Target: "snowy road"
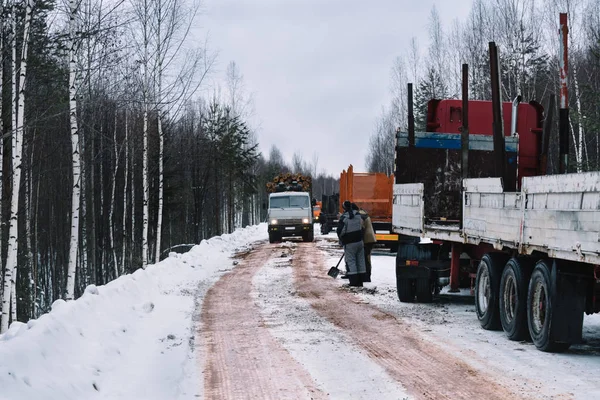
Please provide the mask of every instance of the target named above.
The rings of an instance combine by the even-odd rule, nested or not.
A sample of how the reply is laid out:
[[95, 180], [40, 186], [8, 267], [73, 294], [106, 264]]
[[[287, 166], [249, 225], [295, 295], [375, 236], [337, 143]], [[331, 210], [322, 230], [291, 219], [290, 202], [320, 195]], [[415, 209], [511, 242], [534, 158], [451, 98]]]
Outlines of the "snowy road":
[[477, 370], [436, 344], [423, 340], [420, 333], [398, 318], [363, 301], [348, 289], [341, 289], [326, 273], [325, 254], [312, 243], [290, 242], [278, 245], [262, 244], [241, 260], [235, 269], [224, 277], [208, 292], [203, 309], [203, 332], [206, 340], [204, 386], [206, 399], [245, 398], [320, 398], [399, 399], [403, 398], [440, 399], [513, 399], [521, 397], [511, 389], [509, 382]]
[[325, 272], [338, 261], [341, 251], [333, 236], [318, 236], [314, 244], [291, 241], [268, 245], [264, 223], [205, 241], [184, 254], [173, 254], [164, 261], [99, 287], [90, 286], [82, 297], [72, 302], [56, 301], [51, 312], [26, 324], [14, 323], [6, 334], [0, 336], [0, 400], [53, 400], [84, 399], [143, 400], [242, 399], [480, 399], [600, 399], [597, 373], [600, 369], [600, 315], [584, 317], [584, 344], [575, 346], [562, 355], [539, 352], [530, 342], [509, 342], [502, 332], [481, 330], [475, 315], [472, 296], [445, 296], [431, 304], [399, 303], [395, 289], [394, 258], [389, 252], [375, 251], [373, 258], [373, 283], [362, 289], [344, 287], [347, 281], [329, 278]]

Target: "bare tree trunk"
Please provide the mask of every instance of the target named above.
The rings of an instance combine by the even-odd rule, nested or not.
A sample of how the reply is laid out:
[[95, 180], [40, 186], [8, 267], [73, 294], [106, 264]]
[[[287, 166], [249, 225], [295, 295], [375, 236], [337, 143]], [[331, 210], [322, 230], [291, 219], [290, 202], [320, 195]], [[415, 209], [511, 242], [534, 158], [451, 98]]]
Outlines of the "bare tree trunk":
[[16, 292], [16, 285], [17, 275], [18, 269], [14, 269], [14, 278], [11, 283], [11, 300], [10, 304], [11, 310], [11, 321], [14, 321], [13, 322], [17, 320], [17, 313]]
[[[32, 188], [32, 174], [34, 151], [34, 147], [32, 144], [31, 148], [29, 161], [26, 172], [26, 184], [25, 207], [26, 244], [27, 252], [27, 262], [28, 280], [30, 288], [29, 301], [30, 308], [28, 314], [29, 318], [35, 318], [35, 283], [33, 270], [34, 256], [32, 246], [32, 235], [31, 226], [32, 214], [31, 210]], [[36, 143], [33, 140], [32, 143]]]
[[131, 207], [131, 223], [130, 260], [130, 264], [133, 265], [135, 255], [137, 250], [136, 241], [136, 196], [135, 173], [135, 154], [132, 150], [131, 157]]
[[91, 280], [88, 265], [88, 255], [87, 222], [87, 199], [86, 195], [89, 191], [88, 186], [88, 181], [85, 157], [86, 151], [86, 145], [85, 134], [82, 134], [80, 138], [80, 150], [83, 157], [81, 158], [80, 193], [80, 202], [81, 238], [80, 240], [81, 246], [78, 259], [79, 259], [80, 282], [83, 288], [87, 286]]
[[[159, 150], [159, 154], [158, 158], [159, 168], [158, 172], [159, 174], [158, 199], [158, 213], [157, 220], [156, 243], [156, 250], [155, 261], [157, 264], [160, 260], [161, 240], [162, 230], [163, 208], [163, 193], [164, 167], [163, 163], [164, 153], [164, 139], [161, 120], [162, 116], [160, 106], [157, 111], [158, 117], [158, 128]], [[161, 86], [161, 79], [159, 74], [159, 80], [158, 89], [160, 94]]]
[[[2, 265], [3, 256], [2, 258], [4, 223], [2, 209], [3, 202], [2, 202], [4, 195], [3, 189], [4, 175], [3, 167], [4, 159], [4, 139], [0, 139], [0, 268]], [[0, 33], [0, 93], [3, 93], [4, 85], [3, 87], [4, 71], [4, 57], [2, 57], [4, 50], [3, 43], [4, 45], [3, 35]], [[0, 32], [4, 32], [4, 2], [0, 1]], [[0, 117], [0, 137], [3, 137], [4, 131], [3, 118]], [[4, 115], [3, 114], [2, 101], [0, 101], [0, 116]], [[3, 285], [0, 285], [0, 298], [2, 298], [3, 292]]]
[[578, 133], [576, 155], [577, 168], [577, 172], [582, 172], [583, 168], [583, 149], [584, 133], [583, 122], [585, 118], [582, 108], [581, 103], [581, 95], [579, 85], [579, 80], [577, 76], [577, 65], [574, 61], [573, 66], [573, 76], [575, 91], [575, 95], [577, 108], [577, 112], [579, 117], [578, 126]]
[[148, 205], [149, 199], [148, 165], [148, 106], [146, 102], [144, 106], [143, 123], [143, 197], [143, 226], [142, 249], [142, 268], [146, 268], [148, 261], [148, 249], [149, 209]]
[[125, 109], [125, 136], [124, 140], [125, 152], [124, 158], [125, 162], [124, 165], [125, 169], [124, 174], [124, 190], [123, 203], [122, 226], [122, 248], [121, 257], [120, 274], [124, 274], [125, 268], [127, 235], [126, 231], [127, 205], [127, 201], [129, 190], [129, 170], [128, 166], [129, 160], [129, 154], [128, 131], [129, 130], [127, 109]]
[[148, 92], [149, 88], [148, 75], [148, 65], [149, 61], [148, 56], [149, 48], [148, 1], [144, 0], [144, 19], [143, 23], [144, 47], [144, 56], [143, 67], [144, 71], [143, 94], [144, 109], [143, 116], [143, 204], [143, 226], [142, 249], [142, 268], [146, 268], [148, 261], [148, 241], [149, 219], [149, 193], [148, 170], [148, 110], [149, 96]]
[[117, 181], [117, 176], [119, 160], [119, 155], [117, 143], [117, 115], [118, 117], [117, 109], [115, 109], [113, 136], [113, 145], [114, 159], [115, 161], [112, 178], [112, 184], [110, 200], [109, 222], [108, 227], [110, 245], [113, 261], [115, 279], [119, 277], [119, 273], [114, 238], [114, 228], [113, 224], [115, 203], [115, 196]]
[[104, 123], [101, 122], [99, 133], [99, 148], [100, 160], [98, 174], [99, 200], [99, 216], [100, 226], [102, 230], [102, 235], [100, 235], [100, 239], [95, 244], [96, 249], [99, 241], [100, 245], [99, 254], [99, 264], [100, 274], [102, 278], [101, 284], [106, 284], [108, 281], [106, 267], [104, 262], [105, 252], [105, 244], [106, 244], [104, 228], [106, 227], [105, 221], [104, 204], [104, 164], [102, 161], [104, 153]]
[[[4, 274], [2, 305], [2, 315], [0, 327], [0, 333], [4, 333], [9, 327], [11, 292], [13, 285], [13, 273], [16, 262], [16, 249], [13, 248], [17, 245], [17, 226], [13, 218], [18, 216], [13, 210], [15, 202], [15, 186], [14, 186], [16, 174], [12, 173], [12, 197], [10, 205], [8, 246], [7, 259]], [[11, 88], [12, 92], [11, 101], [11, 152], [12, 158], [11, 163], [14, 172], [17, 161], [17, 112], [16, 108], [17, 100], [17, 87], [16, 22], [15, 6], [13, 2], [11, 10], [11, 52], [12, 56], [11, 61]], [[10, 259], [14, 252], [14, 260]], [[16, 199], [18, 205], [18, 190]]]
[[[27, 67], [27, 61], [29, 34], [32, 15], [32, 0], [28, 0], [26, 6], [19, 74], [19, 84], [17, 89], [16, 74], [16, 14], [14, 4], [12, 9], [13, 39], [13, 94], [18, 94], [16, 115], [13, 109], [12, 163], [13, 167], [9, 233], [7, 260], [5, 269], [4, 288], [2, 303], [2, 319], [0, 327], [0, 333], [5, 333], [9, 325], [9, 312], [11, 297], [16, 298], [16, 293], [12, 290], [15, 286], [17, 270], [18, 240], [18, 215], [19, 193], [22, 169], [22, 152], [24, 120], [25, 86]], [[16, 302], [13, 313], [16, 315]]]
[[38, 230], [39, 212], [38, 214], [39, 206], [39, 192], [40, 180], [38, 180], [36, 187], [36, 194], [35, 198], [36, 200], [34, 212], [34, 241], [36, 248], [34, 254], [35, 255], [33, 264], [34, 266], [34, 280], [33, 284], [34, 288], [34, 303], [33, 318], [37, 318], [39, 315], [39, 310], [40, 300], [42, 300], [38, 298], [38, 288], [39, 284], [38, 275], [38, 267], [39, 249]]
[[77, 264], [77, 257], [79, 245], [79, 222], [81, 181], [80, 176], [81, 165], [80, 160], [80, 151], [79, 134], [77, 116], [77, 83], [76, 42], [75, 33], [77, 29], [76, 22], [79, 2], [75, 0], [69, 0], [69, 6], [70, 10], [69, 21], [69, 106], [72, 153], [72, 186], [71, 223], [69, 257], [67, 275], [67, 281], [65, 293], [65, 300], [74, 300], [76, 270]]

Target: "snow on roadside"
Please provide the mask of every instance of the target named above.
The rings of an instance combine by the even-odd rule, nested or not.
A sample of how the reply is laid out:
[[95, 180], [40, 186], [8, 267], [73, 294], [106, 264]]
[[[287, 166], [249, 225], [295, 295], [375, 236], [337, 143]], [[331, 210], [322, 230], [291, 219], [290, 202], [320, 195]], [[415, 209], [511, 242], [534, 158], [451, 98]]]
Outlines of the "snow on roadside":
[[51, 312], [25, 324], [15, 322], [0, 338], [0, 400], [35, 399], [53, 400], [80, 399], [158, 399], [193, 399], [202, 392], [201, 369], [193, 353], [194, 332], [198, 325], [194, 317], [196, 298], [202, 298], [206, 290], [224, 273], [233, 268], [232, 255], [255, 241], [268, 238], [265, 224], [237, 230], [233, 233], [203, 241], [184, 254], [171, 253], [167, 259], [99, 287], [89, 286], [80, 298], [73, 302], [55, 301]]
[[270, 260], [253, 278], [253, 296], [260, 309], [268, 329], [281, 345], [308, 371], [319, 388], [333, 399], [409, 399], [406, 391], [400, 384], [390, 377], [384, 369], [373, 361], [354, 344], [352, 338], [314, 311], [307, 301], [295, 295], [292, 273], [291, 261], [296, 243], [282, 243], [282, 257]]
[[[431, 304], [400, 303], [397, 297], [395, 277], [395, 254], [383, 249], [376, 249], [372, 256], [373, 269], [372, 276], [373, 283], [364, 285], [375, 290], [375, 295], [360, 289], [357, 294], [364, 301], [409, 322], [421, 331], [426, 338], [445, 347], [449, 351], [471, 365], [492, 375], [508, 377], [519, 391], [532, 397], [542, 399], [553, 398], [600, 399], [600, 389], [597, 378], [597, 372], [600, 368], [600, 314], [588, 315], [584, 316], [584, 329], [583, 336], [586, 344], [572, 346], [570, 350], [563, 354], [555, 354], [538, 351], [531, 342], [514, 342], [507, 339], [502, 331], [486, 331], [481, 328], [476, 316], [473, 297], [469, 296], [469, 289], [463, 290], [460, 295], [447, 295]], [[318, 247], [330, 253], [327, 262], [333, 265], [337, 262], [340, 251], [331, 235], [317, 237], [326, 240], [317, 242]], [[338, 280], [339, 286], [348, 281]]]

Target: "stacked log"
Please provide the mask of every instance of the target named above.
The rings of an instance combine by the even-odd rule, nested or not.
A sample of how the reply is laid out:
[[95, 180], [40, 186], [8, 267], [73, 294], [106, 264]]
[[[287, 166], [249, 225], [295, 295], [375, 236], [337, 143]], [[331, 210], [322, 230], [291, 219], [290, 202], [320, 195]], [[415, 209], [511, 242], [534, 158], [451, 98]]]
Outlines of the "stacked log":
[[267, 182], [266, 187], [268, 193], [280, 192], [285, 191], [303, 191], [310, 192], [311, 187], [312, 183], [312, 178], [298, 173], [293, 174], [291, 173], [284, 173], [276, 176], [271, 182]]

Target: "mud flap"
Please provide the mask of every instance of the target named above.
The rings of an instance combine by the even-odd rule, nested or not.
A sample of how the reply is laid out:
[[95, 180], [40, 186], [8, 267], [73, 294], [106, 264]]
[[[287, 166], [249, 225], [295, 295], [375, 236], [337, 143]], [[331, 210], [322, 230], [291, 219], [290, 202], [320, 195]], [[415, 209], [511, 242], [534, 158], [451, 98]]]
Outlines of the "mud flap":
[[582, 342], [582, 335], [583, 321], [586, 303], [586, 291], [588, 283], [586, 278], [582, 276], [574, 274], [562, 273], [558, 270], [556, 261], [552, 263], [551, 278], [553, 290], [553, 309], [551, 325], [551, 340], [564, 343], [576, 344]]

